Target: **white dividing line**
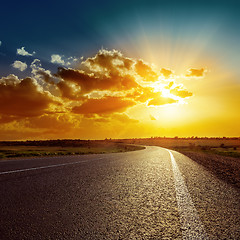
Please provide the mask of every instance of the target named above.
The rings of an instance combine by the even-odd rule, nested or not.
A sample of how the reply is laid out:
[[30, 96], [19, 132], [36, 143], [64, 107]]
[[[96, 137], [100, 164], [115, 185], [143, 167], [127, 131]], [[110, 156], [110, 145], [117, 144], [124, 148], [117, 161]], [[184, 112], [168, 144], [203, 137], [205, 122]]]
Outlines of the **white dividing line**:
[[94, 160], [86, 160], [84, 161], [80, 161], [68, 163], [59, 164], [46, 166], [38, 167], [36, 167], [25, 169], [14, 170], [10, 171], [0, 172], [0, 175], [15, 173], [22, 172], [31, 171], [40, 169], [44, 169], [57, 167], [69, 165], [84, 163], [87, 162], [92, 161]]
[[196, 209], [189, 193], [186, 185], [172, 153], [170, 150], [166, 149], [169, 152], [171, 159], [172, 164], [175, 183], [176, 192], [176, 196], [180, 218], [180, 221], [182, 225], [182, 229], [183, 239], [200, 240], [207, 240], [208, 238], [207, 234], [204, 228], [204, 226], [199, 217]]

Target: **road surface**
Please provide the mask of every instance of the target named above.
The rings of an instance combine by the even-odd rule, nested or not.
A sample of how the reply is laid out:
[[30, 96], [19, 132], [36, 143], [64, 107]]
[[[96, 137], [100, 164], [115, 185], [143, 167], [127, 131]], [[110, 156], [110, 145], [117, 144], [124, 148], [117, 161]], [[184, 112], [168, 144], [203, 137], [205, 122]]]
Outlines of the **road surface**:
[[80, 156], [49, 157], [20, 160], [9, 160], [0, 162], [0, 239], [87, 239], [219, 239], [240, 239], [240, 191], [218, 179], [204, 168], [182, 154], [158, 147], [148, 147], [144, 150], [123, 153], [86, 155]]

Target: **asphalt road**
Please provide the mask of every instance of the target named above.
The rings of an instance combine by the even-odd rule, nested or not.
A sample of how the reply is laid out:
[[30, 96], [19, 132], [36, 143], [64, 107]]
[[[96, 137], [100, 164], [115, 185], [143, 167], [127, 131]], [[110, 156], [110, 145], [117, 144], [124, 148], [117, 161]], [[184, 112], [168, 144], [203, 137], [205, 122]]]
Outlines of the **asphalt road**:
[[142, 239], [240, 239], [240, 192], [217, 178], [201, 166], [179, 153], [156, 147], [148, 147], [144, 150], [125, 153], [56, 157], [1, 161], [0, 166], [0, 239], [35, 239]]

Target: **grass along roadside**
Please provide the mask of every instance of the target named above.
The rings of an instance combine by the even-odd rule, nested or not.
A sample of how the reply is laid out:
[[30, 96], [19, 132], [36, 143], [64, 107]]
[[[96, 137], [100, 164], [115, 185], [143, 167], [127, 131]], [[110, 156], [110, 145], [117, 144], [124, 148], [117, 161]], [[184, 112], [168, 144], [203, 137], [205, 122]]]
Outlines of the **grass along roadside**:
[[89, 144], [85, 146], [68, 147], [64, 146], [26, 146], [22, 145], [18, 146], [0, 146], [0, 160], [4, 159], [23, 157], [30, 157], [51, 156], [72, 155], [95, 154], [111, 153], [124, 152], [140, 150], [145, 148], [145, 147], [133, 145], [113, 143], [95, 143], [93, 144]]
[[206, 146], [181, 146], [171, 147], [171, 149], [181, 152], [183, 151], [186, 152], [196, 152], [208, 154], [212, 154], [224, 156], [229, 157], [240, 158], [240, 148], [235, 146], [226, 146], [222, 145], [218, 147]]

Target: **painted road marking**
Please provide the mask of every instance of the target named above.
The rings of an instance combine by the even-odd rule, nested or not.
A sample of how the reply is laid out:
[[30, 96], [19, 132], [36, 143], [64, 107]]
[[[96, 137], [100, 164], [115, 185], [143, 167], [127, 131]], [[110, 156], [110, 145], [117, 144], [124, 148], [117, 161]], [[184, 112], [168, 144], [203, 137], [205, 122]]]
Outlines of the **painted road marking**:
[[[80, 161], [68, 163], [58, 164], [46, 166], [39, 167], [35, 167], [26, 169], [12, 170], [10, 171], [0, 172], [0, 175], [15, 173], [22, 172], [31, 171], [40, 169], [44, 169], [57, 167], [69, 165], [78, 164], [92, 161], [96, 161], [94, 160], [86, 160], [84, 161]], [[100, 159], [96, 159], [99, 160], [103, 158], [98, 158]]]
[[180, 218], [180, 221], [182, 225], [182, 229], [183, 239], [195, 239], [199, 240], [204, 239], [204, 240], [209, 238], [208, 237], [203, 224], [201, 221], [193, 202], [190, 195], [188, 190], [181, 173], [178, 167], [174, 157], [171, 151], [167, 150], [169, 152], [171, 159], [174, 177], [175, 183], [176, 192], [176, 196]]

